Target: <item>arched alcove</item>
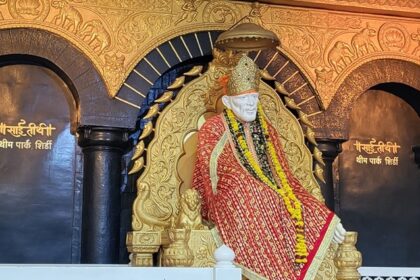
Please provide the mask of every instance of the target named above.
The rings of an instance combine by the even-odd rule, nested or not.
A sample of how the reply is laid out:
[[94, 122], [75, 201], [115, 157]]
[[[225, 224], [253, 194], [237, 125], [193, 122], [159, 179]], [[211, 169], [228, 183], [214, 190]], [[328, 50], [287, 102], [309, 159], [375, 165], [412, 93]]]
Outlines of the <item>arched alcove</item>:
[[80, 200], [81, 193], [80, 164], [77, 159], [80, 155], [76, 142], [76, 137], [71, 134], [71, 127], [76, 117], [78, 102], [70, 89], [72, 85], [67, 84], [61, 77], [50, 69], [39, 65], [48, 63], [35, 57], [1, 57], [0, 78], [0, 97], [2, 104], [0, 111], [0, 211], [0, 263], [67, 263], [78, 262], [79, 254], [81, 209]]
[[77, 118], [78, 125], [83, 126], [95, 125], [95, 126], [118, 127], [126, 127], [131, 120], [125, 106], [119, 102], [110, 98], [100, 72], [94, 66], [87, 56], [80, 50], [64, 38], [50, 32], [44, 30], [29, 28], [14, 28], [0, 30], [0, 57], [7, 57], [12, 59], [25, 57], [41, 58], [42, 62], [38, 59], [26, 59], [19, 62], [37, 64], [46, 66], [59, 74], [64, 73], [73, 86], [72, 90], [74, 96], [78, 96], [79, 103], [78, 107]]
[[420, 233], [420, 227], [417, 222], [420, 218], [420, 208], [417, 201], [420, 196], [420, 172], [414, 160], [412, 147], [420, 143], [419, 91], [406, 85], [398, 83], [388, 83], [376, 85], [367, 90], [354, 101], [349, 111], [348, 130], [348, 141], [342, 144], [343, 150], [337, 161], [338, 209], [344, 225], [349, 230], [359, 231], [358, 249], [363, 253], [363, 266], [416, 266], [420, 261], [420, 255], [417, 249], [420, 245], [417, 237]]
[[[204, 31], [186, 34], [176, 37], [162, 44], [144, 57], [136, 66], [128, 77], [115, 97], [120, 103], [125, 105], [133, 122], [128, 125], [133, 128], [135, 123], [133, 115], [136, 110], [144, 110], [146, 105], [158, 97], [160, 93], [150, 96], [149, 90], [155, 87], [156, 81], [166, 73], [172, 69], [176, 69], [185, 64], [202, 64], [200, 58], [211, 56], [215, 40], [221, 31]], [[249, 54], [261, 69], [267, 70], [278, 82], [282, 83], [293, 99], [309, 117], [320, 113], [321, 107], [318, 96], [306, 76], [291, 57], [289, 57], [282, 49], [276, 49], [259, 52], [253, 52]], [[209, 62], [208, 57], [203, 60]]]
[[322, 123], [323, 127], [316, 127], [317, 136], [321, 138], [340, 139], [347, 139], [349, 120], [350, 113], [357, 99], [367, 90], [379, 84], [394, 83], [399, 83], [407, 85], [417, 90], [420, 90], [420, 65], [406, 61], [394, 59], [388, 59], [384, 58], [370, 61], [358, 67], [349, 74], [340, 86], [333, 98], [327, 110], [322, 114], [315, 117], [317, 123]]

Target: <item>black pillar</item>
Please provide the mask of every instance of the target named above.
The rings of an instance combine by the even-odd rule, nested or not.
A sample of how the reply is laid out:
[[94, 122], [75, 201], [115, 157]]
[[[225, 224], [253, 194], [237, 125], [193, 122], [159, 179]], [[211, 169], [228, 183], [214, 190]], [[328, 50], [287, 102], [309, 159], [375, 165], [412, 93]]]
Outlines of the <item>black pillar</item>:
[[325, 200], [327, 207], [333, 211], [335, 210], [335, 198], [333, 174], [333, 163], [335, 159], [342, 150], [341, 143], [344, 141], [333, 139], [317, 139], [318, 149], [323, 153], [323, 159], [325, 163], [324, 174], [325, 184], [321, 182], [321, 190]]
[[420, 169], [420, 145], [416, 145], [412, 147], [412, 150], [414, 154], [414, 160], [415, 162], [418, 166]]
[[83, 187], [83, 207], [81, 253], [81, 263], [104, 264], [118, 263], [119, 259], [120, 208], [121, 165], [123, 152], [128, 140], [128, 136], [125, 130], [116, 128], [96, 127], [83, 127], [78, 129], [78, 143], [82, 148], [84, 156]]

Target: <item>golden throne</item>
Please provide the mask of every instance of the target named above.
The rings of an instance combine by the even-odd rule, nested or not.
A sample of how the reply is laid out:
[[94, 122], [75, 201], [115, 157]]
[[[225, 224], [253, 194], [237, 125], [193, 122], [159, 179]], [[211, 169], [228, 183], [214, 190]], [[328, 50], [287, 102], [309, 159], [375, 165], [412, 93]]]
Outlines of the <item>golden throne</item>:
[[[142, 133], [133, 156], [134, 164], [131, 174], [144, 169], [137, 182], [138, 193], [133, 206], [132, 227], [133, 231], [128, 233], [126, 242], [131, 256], [131, 263], [135, 266], [151, 266], [155, 265], [208, 267], [214, 265], [213, 253], [221, 241], [215, 228], [201, 223], [193, 225], [186, 229], [181, 216], [190, 216], [200, 210], [194, 208], [198, 203], [190, 191], [195, 160], [195, 152], [197, 141], [196, 133], [206, 119], [222, 111], [221, 95], [223, 91], [218, 81], [221, 76], [229, 73], [238, 60], [238, 56], [231, 52], [223, 52], [215, 49], [213, 53], [214, 58], [206, 72], [202, 75], [203, 66], [196, 66], [177, 79], [155, 103], [144, 118], [149, 120]], [[309, 123], [297, 105], [288, 98], [285, 90], [279, 83], [274, 83], [274, 88], [262, 81], [259, 89], [261, 103], [268, 118], [280, 133], [287, 158], [294, 174], [312, 195], [323, 202], [320, 188], [314, 174], [322, 180], [322, 157], [318, 149]], [[361, 257], [354, 247], [356, 233], [348, 233], [344, 244], [339, 246], [333, 245], [327, 248], [326, 257], [318, 269], [316, 279], [358, 279], [357, 267], [361, 265]], [[299, 120], [306, 126], [306, 138], [312, 145], [312, 153], [305, 144], [305, 136]], [[272, 80], [269, 74], [262, 71], [262, 79]], [[285, 105], [298, 113], [299, 121]], [[146, 148], [143, 140], [151, 140]], [[176, 249], [177, 254], [171, 254], [171, 249]], [[173, 91], [179, 91], [174, 99]], [[159, 112], [163, 104], [167, 104], [163, 110]]]

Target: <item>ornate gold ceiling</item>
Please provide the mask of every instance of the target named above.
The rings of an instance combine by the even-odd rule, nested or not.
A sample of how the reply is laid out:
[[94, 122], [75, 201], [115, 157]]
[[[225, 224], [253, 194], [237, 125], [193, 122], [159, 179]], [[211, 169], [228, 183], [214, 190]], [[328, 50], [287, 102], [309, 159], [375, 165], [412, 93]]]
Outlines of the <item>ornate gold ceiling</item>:
[[258, 2], [263, 3], [281, 5], [286, 5], [298, 7], [319, 8], [340, 11], [348, 11], [360, 13], [370, 13], [384, 15], [394, 15], [406, 17], [420, 18], [420, 1], [416, 0], [262, 0]]
[[[394, 58], [420, 64], [420, 24], [418, 20], [410, 18], [363, 14], [264, 4], [255, 6], [251, 3], [244, 2], [213, 0], [150, 0], [136, 1], [124, 0], [120, 1], [102, 0], [0, 0], [0, 29], [26, 27], [47, 30], [65, 38], [84, 52], [100, 72], [107, 86], [110, 97], [115, 97], [127, 77], [141, 59], [160, 44], [177, 36], [197, 31], [214, 30], [226, 30], [239, 20], [255, 22], [276, 33], [281, 41], [281, 50], [293, 60], [307, 77], [309, 82], [318, 92], [324, 108], [327, 108], [336, 90], [348, 74], [365, 62], [381, 58]], [[378, 0], [370, 7], [393, 7], [419, 13], [417, 0]], [[333, 2], [338, 5], [352, 3], [356, 7], [366, 5], [365, 0], [314, 0], [293, 2]]]

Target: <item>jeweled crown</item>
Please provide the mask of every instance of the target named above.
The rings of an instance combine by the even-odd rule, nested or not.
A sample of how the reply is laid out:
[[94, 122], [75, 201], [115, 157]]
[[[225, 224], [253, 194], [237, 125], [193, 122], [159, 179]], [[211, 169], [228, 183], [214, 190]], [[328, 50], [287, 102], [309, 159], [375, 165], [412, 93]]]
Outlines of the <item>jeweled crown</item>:
[[228, 83], [228, 94], [232, 96], [243, 94], [245, 93], [258, 91], [260, 76], [259, 68], [252, 59], [245, 55], [241, 57], [237, 64], [232, 71], [231, 76]]

